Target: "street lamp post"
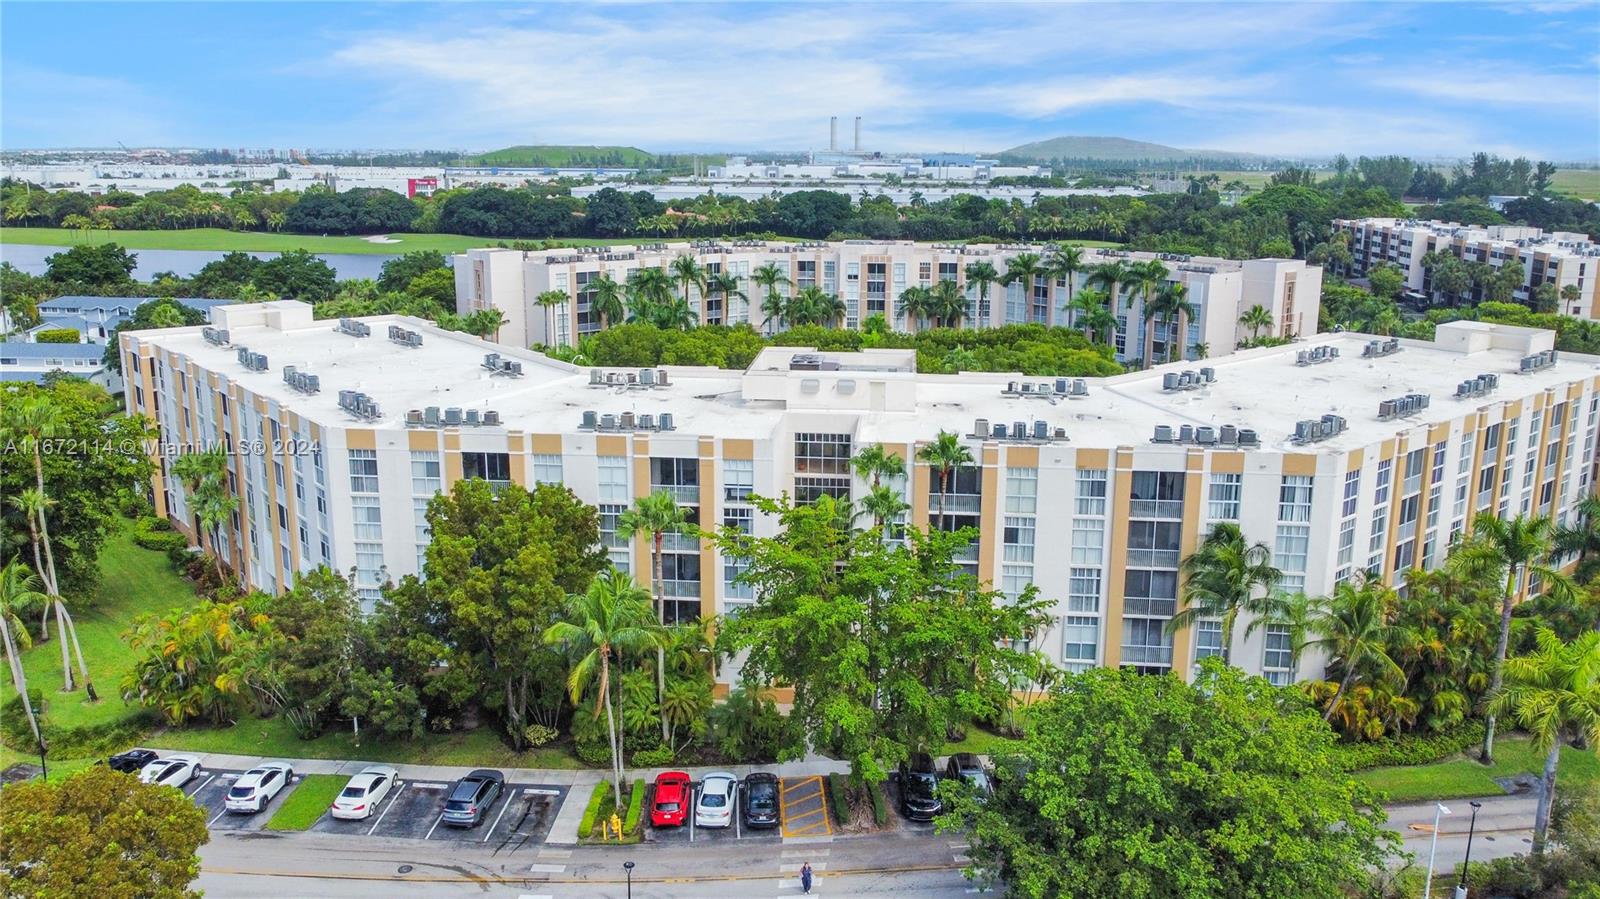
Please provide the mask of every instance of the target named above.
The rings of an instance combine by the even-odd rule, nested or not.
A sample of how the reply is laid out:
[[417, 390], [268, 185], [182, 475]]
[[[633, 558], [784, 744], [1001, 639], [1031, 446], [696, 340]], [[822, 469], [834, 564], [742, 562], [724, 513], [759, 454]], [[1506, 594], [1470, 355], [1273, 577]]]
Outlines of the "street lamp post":
[[1469, 836], [1461, 876], [1455, 891], [1454, 899], [1467, 899], [1468, 893], [1468, 884], [1470, 869], [1470, 858], [1473, 836], [1475, 829], [1475, 820], [1482, 803], [1473, 800], [1470, 804], [1473, 810], [1471, 819], [1469, 823]]
[[627, 899], [631, 899], [631, 877], [635, 864], [633, 861], [626, 861], [623, 864], [627, 877]]
[[1423, 899], [1431, 899], [1431, 886], [1433, 878], [1435, 858], [1441, 815], [1450, 814], [1450, 810], [1440, 803], [1436, 803], [1436, 810], [1427, 869], [1427, 878], [1424, 889]]

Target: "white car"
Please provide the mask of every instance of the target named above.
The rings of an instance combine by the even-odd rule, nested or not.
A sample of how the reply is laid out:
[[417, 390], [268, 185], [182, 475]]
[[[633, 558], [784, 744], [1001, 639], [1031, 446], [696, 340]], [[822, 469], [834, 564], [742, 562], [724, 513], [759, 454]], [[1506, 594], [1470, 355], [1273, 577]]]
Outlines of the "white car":
[[700, 827], [725, 828], [731, 825], [738, 779], [733, 774], [725, 772], [714, 772], [703, 777], [695, 807], [695, 824]]
[[339, 795], [330, 806], [330, 814], [332, 818], [350, 820], [362, 820], [371, 816], [398, 781], [397, 769], [386, 766], [368, 766], [352, 777]]
[[266, 762], [240, 775], [226, 796], [225, 807], [227, 811], [249, 813], [259, 812], [292, 781], [294, 774], [292, 767], [286, 762]]
[[197, 757], [190, 755], [172, 755], [159, 758], [146, 764], [139, 772], [139, 779], [144, 783], [167, 785], [182, 788], [197, 776], [201, 767], [201, 762]]

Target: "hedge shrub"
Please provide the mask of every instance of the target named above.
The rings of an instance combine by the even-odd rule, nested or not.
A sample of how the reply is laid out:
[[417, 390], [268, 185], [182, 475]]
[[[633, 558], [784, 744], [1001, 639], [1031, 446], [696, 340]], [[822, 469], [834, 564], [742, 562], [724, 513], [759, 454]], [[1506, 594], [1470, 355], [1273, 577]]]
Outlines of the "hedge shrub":
[[633, 763], [635, 767], [645, 768], [662, 767], [670, 764], [673, 760], [674, 754], [671, 748], [666, 746], [660, 746], [652, 748], [640, 749], [633, 754]]
[[886, 826], [888, 822], [888, 814], [884, 786], [883, 784], [870, 785], [868, 791], [872, 806], [875, 825], [881, 828]]
[[1484, 724], [1480, 721], [1468, 721], [1450, 729], [1427, 735], [1413, 734], [1371, 742], [1336, 745], [1333, 756], [1344, 771], [1353, 771], [1375, 767], [1426, 764], [1453, 755], [1481, 742], [1484, 735]]
[[831, 774], [828, 778], [828, 790], [830, 794], [836, 821], [842, 826], [851, 820], [848, 795], [849, 783], [849, 776], [844, 774]]
[[187, 537], [176, 531], [166, 519], [153, 516], [139, 518], [134, 524], [132, 534], [134, 542], [139, 546], [149, 550], [166, 553], [172, 559], [175, 553], [186, 553], [189, 545]]
[[591, 836], [603, 802], [611, 789], [611, 784], [607, 781], [603, 780], [594, 785], [592, 794], [581, 819], [578, 831], [579, 836], [586, 839]]
[[52, 344], [75, 344], [80, 343], [80, 332], [73, 328], [43, 329], [37, 333], [35, 338], [37, 343]]
[[595, 766], [609, 765], [611, 761], [611, 750], [606, 744], [580, 740], [575, 743], [575, 753], [579, 759], [588, 765]]
[[637, 778], [633, 783], [632, 790], [624, 822], [624, 833], [631, 834], [637, 831], [640, 823], [646, 788], [645, 780]]

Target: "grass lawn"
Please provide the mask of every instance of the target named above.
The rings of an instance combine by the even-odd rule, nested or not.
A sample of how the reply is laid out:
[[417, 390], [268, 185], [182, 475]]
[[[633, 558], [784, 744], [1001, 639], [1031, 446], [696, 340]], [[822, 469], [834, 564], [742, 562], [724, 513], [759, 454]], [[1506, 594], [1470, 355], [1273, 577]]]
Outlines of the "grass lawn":
[[100, 700], [90, 704], [82, 687], [72, 693], [61, 693], [62, 679], [59, 637], [52, 625], [52, 639], [23, 653], [23, 662], [30, 686], [40, 689], [46, 704], [45, 725], [52, 728], [71, 728], [106, 724], [140, 716], [144, 711], [126, 703], [119, 696], [120, 681], [131, 669], [136, 658], [121, 636], [137, 615], [148, 612], [158, 613], [195, 602], [191, 585], [173, 572], [164, 554], [140, 548], [132, 541], [130, 521], [120, 518], [100, 552], [101, 576], [98, 601], [90, 608], [72, 609], [81, 647]]
[[311, 774], [303, 776], [300, 783], [294, 787], [264, 827], [269, 830], [280, 831], [304, 831], [314, 824], [328, 808], [349, 780], [348, 776]]
[[[1526, 736], [1512, 735], [1497, 739], [1494, 765], [1487, 767], [1465, 754], [1431, 764], [1370, 769], [1356, 773], [1356, 778], [1387, 794], [1389, 802], [1405, 802], [1454, 799], [1499, 794], [1504, 791], [1492, 779], [1525, 773], [1537, 775], [1543, 771], [1544, 755], [1534, 749]], [[1600, 759], [1594, 751], [1583, 752], [1569, 746], [1563, 748], [1558, 770], [1557, 790], [1600, 790]]]
[[312, 740], [301, 740], [281, 716], [264, 720], [248, 717], [227, 728], [192, 727], [164, 729], [148, 738], [144, 745], [161, 749], [271, 757], [352, 760], [392, 763], [555, 769], [573, 769], [586, 767], [563, 746], [538, 748], [518, 753], [506, 745], [492, 726], [485, 725], [473, 731], [440, 735], [429, 734], [418, 740], [393, 742], [366, 737], [358, 746], [349, 730], [330, 732]]
[[1564, 169], [1558, 169], [1552, 180], [1552, 188], [1555, 192], [1580, 199], [1591, 200], [1600, 199], [1600, 169]]

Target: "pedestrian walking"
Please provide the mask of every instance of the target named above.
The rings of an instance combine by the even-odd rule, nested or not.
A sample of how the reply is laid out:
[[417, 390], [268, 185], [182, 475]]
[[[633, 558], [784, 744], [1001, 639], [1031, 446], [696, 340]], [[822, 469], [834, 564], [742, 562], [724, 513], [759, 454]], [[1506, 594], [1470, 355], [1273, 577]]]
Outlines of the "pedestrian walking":
[[803, 893], [809, 894], [811, 890], [813, 881], [813, 872], [810, 864], [807, 862], [802, 865], [800, 876]]

